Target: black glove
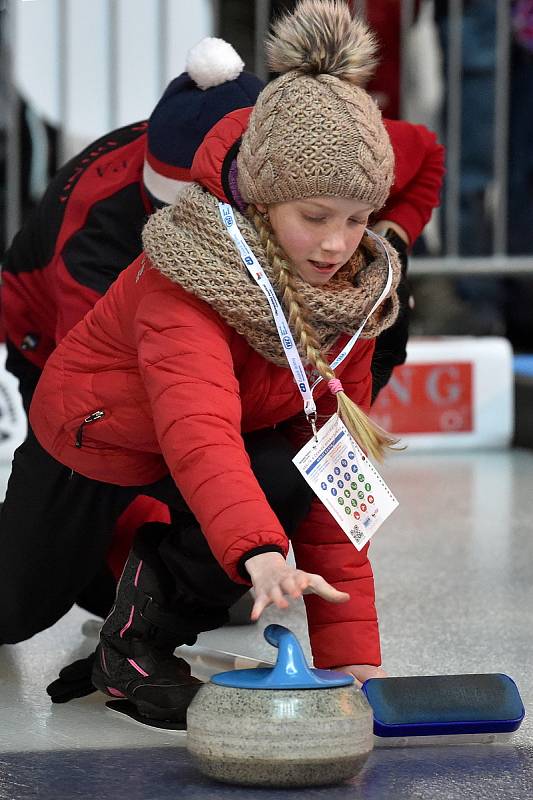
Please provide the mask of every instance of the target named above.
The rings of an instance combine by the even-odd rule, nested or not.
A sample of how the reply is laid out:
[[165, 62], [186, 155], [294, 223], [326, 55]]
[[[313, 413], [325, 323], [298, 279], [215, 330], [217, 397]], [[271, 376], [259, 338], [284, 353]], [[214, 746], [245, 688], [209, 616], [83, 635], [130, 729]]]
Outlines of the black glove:
[[91, 694], [97, 691], [91, 680], [92, 670], [95, 656], [95, 652], [87, 657], [76, 661], [62, 669], [59, 673], [59, 678], [47, 686], [46, 690], [53, 703], [64, 703], [76, 698], [80, 698]]

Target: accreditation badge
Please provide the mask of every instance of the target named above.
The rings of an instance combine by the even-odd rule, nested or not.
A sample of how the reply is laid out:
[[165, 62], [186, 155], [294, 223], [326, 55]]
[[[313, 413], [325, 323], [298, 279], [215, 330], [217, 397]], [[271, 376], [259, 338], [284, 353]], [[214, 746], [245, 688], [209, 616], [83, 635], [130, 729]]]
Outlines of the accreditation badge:
[[338, 523], [357, 549], [360, 551], [399, 504], [380, 474], [354, 440], [339, 416], [335, 413], [292, 460], [310, 486]]

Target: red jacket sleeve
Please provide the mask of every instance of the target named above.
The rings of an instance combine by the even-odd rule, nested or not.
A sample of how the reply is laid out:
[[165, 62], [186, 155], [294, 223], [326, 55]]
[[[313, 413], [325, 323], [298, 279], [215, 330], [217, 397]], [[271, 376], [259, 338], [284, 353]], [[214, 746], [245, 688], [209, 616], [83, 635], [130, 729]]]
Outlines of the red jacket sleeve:
[[234, 373], [230, 342], [233, 332], [207, 304], [182, 290], [179, 305], [176, 301], [176, 292], [165, 287], [145, 293], [139, 305], [135, 321], [140, 372], [152, 407], [155, 429], [164, 459], [175, 482], [185, 501], [197, 519], [217, 560], [235, 582], [246, 583], [238, 572], [238, 562], [246, 552], [263, 545], [276, 545], [286, 556], [288, 540], [253, 473], [240, 431], [241, 407], [238, 381]]
[[445, 154], [444, 147], [439, 143], [435, 134], [422, 125], [416, 125], [403, 121], [383, 119], [395, 154], [395, 179], [386, 204], [378, 213], [377, 218], [394, 221], [406, 230], [411, 245], [419, 237], [430, 218], [433, 210], [440, 202], [440, 193], [445, 169], [444, 162]]
[[[308, 516], [300, 526], [292, 541], [297, 565], [304, 571], [320, 574], [336, 588], [349, 593], [351, 599], [345, 604], [331, 604], [315, 595], [305, 595], [310, 640], [315, 666], [323, 668], [352, 664], [370, 664], [379, 665], [381, 661], [378, 626], [374, 600], [374, 586], [372, 570], [367, 557], [368, 545], [359, 553], [320, 500], [315, 498]], [[345, 391], [363, 410], [368, 411], [370, 405], [371, 383], [370, 367], [375, 340], [366, 340], [359, 343], [352, 353], [349, 363], [342, 372], [337, 370]], [[329, 392], [317, 402], [318, 419], [322, 425], [336, 410], [336, 400]], [[293, 431], [293, 441], [303, 445], [300, 423]], [[310, 437], [307, 429], [305, 440]]]

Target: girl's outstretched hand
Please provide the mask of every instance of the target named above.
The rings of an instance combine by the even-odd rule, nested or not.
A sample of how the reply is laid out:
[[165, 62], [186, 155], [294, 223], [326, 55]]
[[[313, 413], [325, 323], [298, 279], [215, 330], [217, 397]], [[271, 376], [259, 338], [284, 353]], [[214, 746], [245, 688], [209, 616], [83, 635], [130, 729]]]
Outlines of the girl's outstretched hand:
[[253, 621], [258, 620], [263, 610], [271, 604], [275, 604], [278, 608], [283, 609], [289, 606], [288, 598], [299, 599], [303, 594], [314, 593], [330, 602], [337, 603], [345, 602], [350, 598], [347, 593], [338, 591], [319, 575], [310, 573], [291, 567], [280, 553], [272, 552], [266, 552], [250, 558], [245, 562], [246, 569], [250, 575], [255, 593], [255, 602], [250, 616]]
[[350, 674], [355, 678], [358, 688], [360, 688], [366, 679], [375, 678], [385, 678], [389, 676], [382, 668], [372, 665], [362, 664], [364, 665], [353, 665], [334, 667], [335, 671], [341, 671]]

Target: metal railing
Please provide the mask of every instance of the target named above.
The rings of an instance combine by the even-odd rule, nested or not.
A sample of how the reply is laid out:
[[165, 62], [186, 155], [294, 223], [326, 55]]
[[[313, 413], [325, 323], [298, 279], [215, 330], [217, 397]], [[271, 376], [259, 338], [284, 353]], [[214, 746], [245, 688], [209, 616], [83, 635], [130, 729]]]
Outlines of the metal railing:
[[[462, 125], [463, 104], [462, 98], [463, 62], [463, 29], [464, 11], [463, 0], [447, 0], [447, 37], [446, 70], [443, 80], [445, 93], [446, 123], [443, 129], [443, 138], [446, 144], [446, 176], [444, 186], [440, 251], [438, 255], [412, 257], [410, 269], [412, 273], [425, 274], [437, 273], [452, 274], [500, 274], [533, 273], [533, 254], [510, 255], [507, 251], [508, 207], [508, 172], [510, 69], [510, 0], [484, 0], [487, 6], [495, 5], [494, 41], [495, 45], [494, 100], [492, 136], [493, 166], [491, 180], [486, 190], [490, 197], [490, 209], [492, 246], [490, 252], [479, 256], [461, 254], [460, 241]], [[401, 91], [401, 110], [405, 109], [405, 100], [410, 87], [407, 71], [410, 32], [415, 22], [417, 7], [416, 0], [402, 0], [400, 14], [400, 30], [402, 50], [400, 83]], [[264, 57], [259, 47], [268, 27], [268, 0], [255, 0], [257, 25], [255, 33], [257, 48], [256, 68], [261, 74], [265, 74]], [[368, 5], [366, 0], [356, 0], [353, 4], [357, 13], [365, 18]], [[531, 210], [533, 227], [533, 203]], [[423, 62], [418, 66], [423, 70]]]

